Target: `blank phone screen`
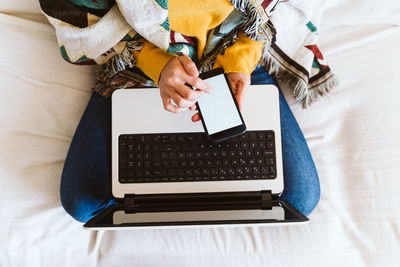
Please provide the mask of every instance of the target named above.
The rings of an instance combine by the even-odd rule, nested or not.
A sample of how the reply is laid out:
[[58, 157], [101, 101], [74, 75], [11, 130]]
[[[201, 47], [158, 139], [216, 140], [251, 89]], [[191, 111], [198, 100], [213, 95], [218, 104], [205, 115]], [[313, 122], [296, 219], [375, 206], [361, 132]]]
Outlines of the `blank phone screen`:
[[203, 93], [201, 97], [199, 98], [198, 103], [204, 123], [205, 124], [209, 135], [237, 126], [242, 125], [242, 122], [234, 101], [229, 88], [226, 80], [223, 74], [215, 76], [205, 79], [206, 82], [212, 87], [213, 91], [211, 94]]

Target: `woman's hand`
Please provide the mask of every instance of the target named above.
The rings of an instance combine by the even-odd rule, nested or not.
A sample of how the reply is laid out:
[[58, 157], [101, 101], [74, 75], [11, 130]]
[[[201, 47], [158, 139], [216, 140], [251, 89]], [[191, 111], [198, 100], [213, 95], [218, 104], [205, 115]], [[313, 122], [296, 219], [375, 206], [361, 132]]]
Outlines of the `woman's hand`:
[[246, 74], [238, 72], [230, 72], [232, 73], [227, 73], [229, 83], [237, 102], [240, 110], [242, 110], [243, 99], [244, 99], [245, 94], [250, 86], [250, 76]]
[[[231, 88], [238, 104], [240, 111], [242, 108], [243, 100], [246, 92], [248, 89], [250, 85], [250, 76], [243, 73], [237, 72], [229, 72], [231, 73], [227, 73], [228, 80]], [[192, 116], [192, 121], [196, 122], [200, 120], [200, 116], [197, 112], [196, 114]], [[196, 108], [191, 106], [190, 110], [195, 110]]]
[[[188, 56], [181, 56], [170, 59], [163, 69], [161, 73], [159, 81], [160, 93], [165, 110], [176, 113], [184, 110], [189, 107], [193, 108], [200, 97], [202, 92], [211, 93], [212, 89], [208, 84], [198, 77], [199, 73], [197, 68], [193, 61]], [[196, 90], [194, 90], [185, 85], [186, 83], [196, 88]], [[176, 105], [176, 106], [171, 103], [172, 99]]]

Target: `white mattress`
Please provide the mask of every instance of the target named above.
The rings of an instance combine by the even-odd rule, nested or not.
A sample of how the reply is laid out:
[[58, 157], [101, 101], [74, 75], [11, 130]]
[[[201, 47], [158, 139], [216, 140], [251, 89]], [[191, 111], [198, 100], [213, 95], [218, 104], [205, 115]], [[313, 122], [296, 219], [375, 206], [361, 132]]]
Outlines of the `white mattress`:
[[[87, 232], [63, 211], [59, 199], [59, 184], [62, 167], [72, 136], [89, 98], [94, 79], [93, 68], [67, 64], [59, 56], [54, 32], [50, 26], [36, 21], [43, 21], [41, 16], [18, 12], [18, 1], [1, 2], [0, 10], [13, 15], [0, 14], [0, 163], [0, 256], [0, 266], [249, 266], [400, 266], [400, 166], [400, 26], [392, 26], [399, 23], [400, 4], [386, 0], [385, 4], [396, 4], [385, 13], [373, 3], [358, 9], [352, 6], [353, 20], [345, 12], [349, 1], [337, 1], [327, 3], [326, 23], [322, 26], [320, 36], [322, 49], [330, 64], [341, 80], [341, 86], [310, 109], [304, 110], [293, 101], [287, 88], [285, 94], [310, 146], [320, 177], [322, 195], [319, 205], [310, 217], [311, 221], [308, 226], [276, 227], [208, 228], [118, 231], [114, 232]], [[37, 4], [30, 4], [34, 8], [37, 13]]]

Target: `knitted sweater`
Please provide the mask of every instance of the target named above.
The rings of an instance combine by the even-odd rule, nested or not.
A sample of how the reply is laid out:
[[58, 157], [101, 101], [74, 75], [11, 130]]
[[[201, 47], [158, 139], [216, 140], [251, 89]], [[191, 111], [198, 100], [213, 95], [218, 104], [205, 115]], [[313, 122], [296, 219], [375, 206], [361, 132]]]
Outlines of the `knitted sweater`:
[[[337, 81], [317, 45], [318, 27], [323, 11], [318, 1], [240, 0], [204, 0], [200, 1], [182, 0], [39, 0], [42, 9], [55, 29], [63, 58], [74, 64], [97, 64], [97, 83], [94, 89], [106, 98], [116, 89], [156, 86], [161, 71], [171, 57], [182, 54], [187, 55], [195, 62], [200, 72], [204, 72], [216, 67], [223, 67], [226, 72], [239, 72], [250, 74], [257, 63], [263, 66], [277, 80], [290, 86], [296, 100], [306, 107], [337, 86]], [[138, 66], [147, 76], [140, 72]]]
[[[209, 31], [222, 23], [234, 9], [232, 3], [227, 0], [204, 0], [200, 1], [176, 0], [168, 0], [168, 10], [169, 26], [171, 30], [178, 32], [187, 36], [195, 37], [197, 42], [197, 57], [201, 59], [206, 44]], [[263, 43], [248, 38], [243, 33], [239, 33], [237, 41], [231, 46], [226, 49], [224, 54], [218, 54], [214, 68], [222, 67], [226, 73], [231, 72], [241, 72], [249, 75], [254, 69], [261, 56]], [[143, 72], [157, 83], [162, 70], [167, 63], [174, 55], [168, 53], [147, 41], [143, 39], [144, 45], [140, 51], [133, 51], [136, 62], [136, 66], [140, 68]], [[158, 60], [150, 60], [154, 58]]]

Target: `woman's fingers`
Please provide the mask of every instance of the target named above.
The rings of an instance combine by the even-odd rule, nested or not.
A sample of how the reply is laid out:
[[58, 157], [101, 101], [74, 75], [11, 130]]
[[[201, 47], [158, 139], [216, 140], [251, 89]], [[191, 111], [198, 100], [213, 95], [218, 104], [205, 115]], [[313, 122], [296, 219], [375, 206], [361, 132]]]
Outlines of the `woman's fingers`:
[[200, 78], [191, 76], [186, 73], [184, 74], [183, 74], [181, 78], [183, 81], [183, 82], [187, 83], [193, 87], [206, 93], [212, 93], [212, 88], [210, 85]]
[[201, 96], [201, 91], [196, 89], [197, 90], [194, 90], [184, 84], [177, 84], [175, 89], [183, 98], [189, 101], [193, 101], [196, 102]]
[[[192, 100], [188, 100], [182, 97], [177, 91], [173, 90], [169, 90], [169, 94], [172, 99], [178, 107], [185, 109], [194, 105], [196, 101]], [[190, 88], [189, 90], [191, 90]]]
[[189, 84], [195, 88], [201, 90], [205, 92], [210, 93], [212, 89], [209, 85], [200, 78], [197, 76], [199, 76], [199, 72], [194, 62], [187, 56], [179, 56], [178, 59], [182, 65], [183, 68], [185, 73], [181, 73], [181, 78], [184, 82]]
[[176, 106], [171, 103], [171, 98], [165, 95], [163, 96], [161, 96], [163, 104], [165, 110], [170, 112], [177, 113], [182, 111], [186, 109], [182, 108]]
[[242, 109], [242, 105], [245, 94], [248, 88], [248, 86], [244, 81], [240, 81], [237, 85], [237, 89], [236, 94], [235, 94], [238, 105], [240, 110]]
[[250, 85], [250, 76], [246, 74], [237, 72], [233, 72], [227, 74], [229, 82], [230, 85], [239, 107], [239, 109], [242, 109], [244, 97]]
[[198, 77], [199, 73], [197, 68], [193, 61], [187, 56], [179, 56], [178, 59], [182, 65], [184, 69], [189, 75], [194, 77]]
[[192, 121], [195, 122], [196, 122], [200, 120], [200, 116], [199, 113], [197, 113], [192, 116]]

